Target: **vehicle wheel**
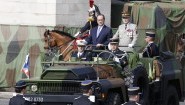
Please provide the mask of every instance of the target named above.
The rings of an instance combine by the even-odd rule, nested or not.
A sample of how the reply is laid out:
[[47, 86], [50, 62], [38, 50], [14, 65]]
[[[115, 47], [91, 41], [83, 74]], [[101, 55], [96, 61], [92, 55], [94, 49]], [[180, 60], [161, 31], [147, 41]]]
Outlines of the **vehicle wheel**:
[[110, 94], [109, 92], [106, 102], [105, 101], [104, 105], [121, 105], [121, 101], [120, 94], [111, 92]]
[[165, 96], [166, 94], [165, 104], [163, 105], [179, 105], [179, 100], [177, 92], [175, 88], [176, 87], [170, 86], [169, 86], [167, 90]]
[[148, 99], [149, 95], [149, 82], [148, 75], [146, 69], [142, 66], [138, 66], [138, 67], [134, 69], [132, 73], [133, 73], [134, 77], [133, 82], [133, 84], [131, 85], [140, 87], [140, 93], [141, 93], [140, 97], [140, 101], [142, 105], [148, 105], [149, 103], [149, 97]]

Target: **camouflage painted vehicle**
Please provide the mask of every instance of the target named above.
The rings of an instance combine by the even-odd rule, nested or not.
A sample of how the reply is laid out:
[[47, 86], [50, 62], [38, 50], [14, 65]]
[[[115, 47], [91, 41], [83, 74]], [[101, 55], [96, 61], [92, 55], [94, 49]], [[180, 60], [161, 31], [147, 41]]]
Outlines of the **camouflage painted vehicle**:
[[[95, 85], [94, 94], [96, 96], [97, 102], [101, 105], [119, 105], [123, 102], [128, 101], [127, 90], [127, 85], [139, 86], [141, 94], [141, 103], [144, 105], [179, 105], [179, 101], [180, 101], [184, 98], [185, 86], [184, 88], [185, 79], [184, 81], [185, 69], [185, 46], [184, 48], [185, 32], [185, 21], [180, 21], [181, 19], [184, 20], [184, 10], [185, 4], [182, 2], [177, 2], [173, 3], [167, 2], [136, 2], [128, 3], [124, 5], [124, 10], [129, 10], [132, 14], [132, 21], [138, 25], [138, 33], [139, 33], [137, 45], [141, 47], [135, 47], [136, 52], [128, 52], [127, 50], [129, 62], [127, 70], [123, 72], [121, 67], [116, 63], [111, 60], [102, 60], [98, 59], [90, 62], [76, 61], [65, 62], [56, 60], [49, 62], [42, 62], [43, 65], [48, 64], [51, 66], [48, 68], [44, 68], [41, 77], [37, 79], [24, 80], [28, 83], [27, 92], [25, 96], [28, 100], [36, 105], [72, 105], [74, 98], [79, 96], [81, 93], [80, 88], [80, 84], [82, 80], [89, 79], [93, 80], [93, 84]], [[145, 34], [145, 29], [155, 29], [157, 33], [156, 43], [160, 46], [160, 56], [155, 57], [151, 58], [144, 58], [139, 56], [139, 54], [145, 46], [144, 40]]]

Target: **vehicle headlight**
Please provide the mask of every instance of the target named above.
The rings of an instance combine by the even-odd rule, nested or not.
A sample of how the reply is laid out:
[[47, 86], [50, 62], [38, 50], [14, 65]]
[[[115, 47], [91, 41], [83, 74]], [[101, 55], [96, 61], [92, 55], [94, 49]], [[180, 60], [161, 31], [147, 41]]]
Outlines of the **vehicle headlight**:
[[32, 85], [31, 88], [32, 91], [35, 92], [38, 90], [37, 85]]

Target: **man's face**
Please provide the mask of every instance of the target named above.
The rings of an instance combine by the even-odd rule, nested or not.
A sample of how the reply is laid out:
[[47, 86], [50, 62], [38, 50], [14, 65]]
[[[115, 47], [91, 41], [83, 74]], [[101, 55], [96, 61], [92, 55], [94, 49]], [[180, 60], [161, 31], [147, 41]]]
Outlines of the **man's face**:
[[111, 47], [111, 51], [114, 51], [118, 49], [118, 43], [111, 43], [110, 46]]
[[77, 49], [78, 47], [78, 52], [83, 52], [85, 48], [85, 46], [78, 46]]
[[129, 23], [130, 19], [128, 18], [122, 18], [123, 23], [125, 24]]
[[147, 43], [151, 41], [153, 39], [151, 37], [147, 36], [146, 35], [145, 40]]
[[103, 26], [105, 21], [104, 17], [100, 15], [97, 17], [97, 22], [99, 26]]

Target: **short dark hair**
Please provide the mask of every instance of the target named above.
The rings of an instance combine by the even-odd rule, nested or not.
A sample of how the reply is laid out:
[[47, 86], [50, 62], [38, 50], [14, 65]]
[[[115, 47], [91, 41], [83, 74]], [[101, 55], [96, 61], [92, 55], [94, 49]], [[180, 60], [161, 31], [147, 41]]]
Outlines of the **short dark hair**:
[[26, 89], [26, 86], [18, 88], [15, 88], [15, 92], [17, 93], [21, 93], [23, 89]]
[[97, 17], [100, 16], [102, 16], [105, 21], [105, 16], [102, 14], [98, 14]]

